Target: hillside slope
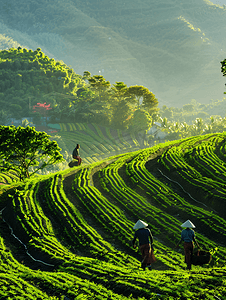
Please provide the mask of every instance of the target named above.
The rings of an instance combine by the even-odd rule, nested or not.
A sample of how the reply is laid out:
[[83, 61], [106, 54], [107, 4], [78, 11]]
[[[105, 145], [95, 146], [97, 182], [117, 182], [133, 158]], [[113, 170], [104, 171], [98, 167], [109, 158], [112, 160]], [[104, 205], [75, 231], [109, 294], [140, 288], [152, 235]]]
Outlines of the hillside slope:
[[226, 56], [225, 48], [226, 42], [224, 31], [226, 9], [209, 1], [203, 0], [190, 1], [184, 0], [164, 0], [126, 1], [122, 2], [118, 0], [114, 1], [91, 0], [83, 1], [78, 0], [50, 1], [43, 0], [38, 2], [31, 0], [18, 2], [14, 0], [9, 0], [4, 4], [0, 13], [1, 19], [0, 27], [5, 35], [26, 47], [34, 49], [40, 46], [47, 55], [63, 61], [74, 68], [75, 72], [81, 74], [87, 69], [94, 74], [102, 73], [110, 82], [123, 81], [128, 85], [141, 84], [147, 87], [155, 93], [161, 104], [178, 106], [186, 103], [193, 99], [203, 103], [208, 103], [211, 99], [222, 98], [224, 89], [224, 80], [220, 71], [220, 63]]
[[[44, 107], [42, 111], [38, 105], [40, 102], [46, 104], [47, 100], [49, 106], [57, 106], [57, 101], [59, 101], [59, 106], [60, 108], [63, 102], [66, 107], [66, 104], [73, 95], [74, 90], [83, 86], [84, 82], [81, 76], [77, 74], [70, 68], [61, 62], [57, 62], [53, 59], [51, 59], [42, 52], [40, 48], [34, 51], [19, 47], [0, 51], [0, 103], [2, 108], [7, 114], [7, 118], [10, 116], [19, 119], [26, 116], [35, 116], [34, 112], [38, 113], [40, 118], [41, 116], [46, 118], [48, 114]], [[5, 123], [1, 115], [1, 123]]]
[[[1, 194], [0, 201], [1, 216], [0, 231], [1, 260], [0, 269], [0, 297], [7, 296], [30, 299], [36, 294], [41, 299], [159, 299], [160, 294], [163, 299], [203, 299], [226, 298], [225, 279], [226, 232], [225, 199], [226, 137], [224, 133], [193, 137], [188, 139], [160, 144], [153, 147], [119, 155], [82, 167], [77, 167], [37, 179], [12, 187]], [[189, 218], [196, 226], [196, 235], [201, 248], [212, 252], [212, 261], [210, 265], [194, 266], [191, 272], [184, 271], [183, 251], [176, 252], [174, 248], [180, 238], [181, 224]], [[133, 234], [132, 227], [139, 218], [148, 223], [154, 237], [154, 247], [157, 260], [150, 274], [140, 268], [140, 252], [131, 248], [131, 241]]]
[[127, 130], [119, 130], [99, 125], [93, 123], [89, 124], [85, 123], [60, 123], [58, 124], [48, 124], [48, 128], [50, 128], [52, 128], [52, 132], [48, 129], [48, 133], [50, 131], [51, 139], [56, 140], [62, 150], [61, 152], [64, 156], [64, 157], [68, 164], [72, 159], [71, 154], [77, 143], [81, 144], [80, 145], [80, 155], [83, 161], [83, 164], [88, 164], [100, 161], [101, 160], [110, 156], [134, 151], [144, 147], [148, 145], [146, 141], [144, 141], [142, 133], [141, 135], [132, 133]]

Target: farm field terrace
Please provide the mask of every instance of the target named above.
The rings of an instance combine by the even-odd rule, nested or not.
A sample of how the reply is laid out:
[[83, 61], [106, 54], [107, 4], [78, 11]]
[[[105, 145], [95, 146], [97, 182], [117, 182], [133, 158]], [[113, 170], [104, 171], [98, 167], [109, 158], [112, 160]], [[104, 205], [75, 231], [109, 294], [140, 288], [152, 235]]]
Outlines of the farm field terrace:
[[[60, 123], [58, 124], [48, 124], [48, 132], [51, 136], [51, 139], [56, 140], [59, 145], [62, 149], [62, 153], [67, 161], [68, 163], [71, 159], [71, 154], [77, 143], [81, 146], [80, 150], [80, 154], [83, 160], [83, 164], [91, 164], [99, 161], [113, 155], [134, 151], [139, 149], [145, 145], [143, 139], [139, 139], [139, 134], [133, 134], [126, 130], [114, 129], [106, 127], [93, 123]], [[65, 153], [68, 153], [69, 157], [65, 157]]]
[[[226, 134], [222, 133], [195, 137], [159, 144], [153, 147], [109, 157], [103, 160], [44, 176], [40, 176], [23, 184], [16, 184], [13, 174], [7, 177], [2, 176], [0, 203], [1, 218], [0, 225], [0, 299], [182, 299], [226, 299], [226, 277], [225, 188], [224, 183], [226, 171]], [[196, 226], [196, 237], [201, 248], [211, 252], [212, 259], [209, 265], [193, 266], [191, 271], [186, 270], [182, 245], [175, 251], [175, 246], [180, 239], [181, 224], [189, 218]], [[138, 247], [134, 250], [130, 245], [134, 234], [132, 227], [139, 218], [148, 223], [154, 238], [154, 252], [157, 260], [151, 271], [141, 269], [141, 257]]]

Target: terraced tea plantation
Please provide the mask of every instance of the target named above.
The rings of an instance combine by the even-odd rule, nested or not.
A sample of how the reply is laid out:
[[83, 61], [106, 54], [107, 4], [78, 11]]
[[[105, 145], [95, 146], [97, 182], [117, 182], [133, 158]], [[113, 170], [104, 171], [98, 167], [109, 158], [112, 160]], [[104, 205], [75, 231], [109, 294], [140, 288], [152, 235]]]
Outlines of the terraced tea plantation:
[[[226, 170], [226, 134], [209, 134], [157, 145], [153, 147], [111, 156], [102, 160], [72, 168], [46, 176], [41, 176], [22, 184], [16, 183], [12, 174], [7, 180], [2, 174], [0, 204], [1, 215], [0, 228], [0, 299], [140, 299], [226, 299], [226, 212], [225, 188]], [[191, 271], [187, 270], [184, 262], [183, 245], [178, 249], [174, 247], [180, 239], [181, 224], [189, 218], [196, 226], [196, 237], [201, 248], [212, 253], [211, 263], [201, 266], [193, 266]], [[154, 251], [157, 261], [152, 266], [152, 270], [142, 270], [141, 265], [141, 257], [138, 246], [135, 250], [131, 244], [134, 233], [132, 229], [138, 218], [148, 223], [154, 238]]]
[[[137, 150], [144, 146], [144, 140], [141, 145], [138, 140], [138, 134], [133, 134], [128, 131], [124, 131], [119, 129], [114, 129], [95, 124], [79, 123], [60, 123], [58, 124], [49, 124], [50, 132], [52, 139], [56, 140], [62, 149], [62, 154], [64, 155], [65, 151], [69, 154], [69, 158], [64, 157], [69, 162], [71, 159], [71, 154], [77, 143], [81, 145], [80, 154], [83, 160], [83, 164], [91, 164], [107, 157], [114, 155]], [[57, 133], [53, 132], [57, 130]]]

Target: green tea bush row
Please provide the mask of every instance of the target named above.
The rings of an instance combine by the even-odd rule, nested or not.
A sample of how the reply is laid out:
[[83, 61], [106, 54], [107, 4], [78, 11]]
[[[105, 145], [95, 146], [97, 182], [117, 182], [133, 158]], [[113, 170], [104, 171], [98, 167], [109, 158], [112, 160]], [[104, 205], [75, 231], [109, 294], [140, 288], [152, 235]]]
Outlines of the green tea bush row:
[[127, 220], [123, 212], [115, 205], [109, 202], [109, 200], [102, 195], [95, 187], [90, 185], [90, 168], [83, 168], [80, 172], [76, 174], [74, 183], [73, 188], [74, 192], [86, 208], [93, 216], [102, 226], [106, 230], [111, 232], [112, 236], [117, 236], [124, 244], [125, 242], [122, 236], [131, 236], [132, 233], [131, 228], [128, 233], [127, 228], [128, 221], [132, 229], [132, 223]]
[[121, 254], [102, 238], [92, 227], [88, 225], [80, 211], [69, 201], [63, 189], [63, 180], [57, 174], [51, 181], [50, 188], [46, 190], [45, 196], [48, 204], [55, 216], [55, 220], [60, 224], [62, 224], [61, 230], [64, 234], [62, 236], [67, 236], [70, 241], [70, 245], [73, 245], [73, 247], [79, 249], [80, 252], [82, 250], [92, 256], [98, 257], [102, 256], [102, 259], [112, 260], [116, 263], [122, 264], [121, 259]]
[[[164, 208], [174, 208], [180, 215], [199, 220], [200, 227], [203, 222], [203, 226], [210, 225], [209, 235], [217, 235], [222, 239], [222, 235], [224, 235], [224, 228], [226, 224], [224, 219], [212, 213], [192, 204], [192, 205], [184, 199], [177, 194], [173, 192], [171, 188], [155, 178], [146, 168], [145, 165], [151, 153], [153, 153], [153, 149], [149, 150], [144, 150], [140, 153], [132, 160], [126, 164], [127, 173], [130, 177], [136, 183], [136, 187], [140, 187], [144, 189], [148, 195], [152, 200], [156, 200], [160, 207], [164, 210]], [[211, 226], [210, 222], [215, 224]]]
[[199, 145], [194, 148], [193, 147], [195, 154], [193, 155], [185, 155], [188, 159], [189, 164], [194, 166], [196, 169], [200, 170], [201, 173], [213, 179], [214, 180], [221, 181], [224, 185], [224, 183], [226, 179], [225, 173], [226, 175], [226, 165], [224, 161], [218, 156], [217, 150], [215, 145], [220, 143], [225, 140], [221, 138], [221, 139], [214, 137], [213, 139], [205, 140]]
[[[203, 176], [196, 168], [186, 162], [186, 156], [187, 146], [185, 141], [178, 147], [174, 147], [169, 149], [160, 157], [159, 161], [160, 165], [164, 166], [169, 173], [174, 174], [171, 172], [176, 172], [179, 176], [183, 178], [187, 185], [189, 183], [204, 192], [208, 195], [216, 197], [223, 200], [225, 192], [225, 188], [219, 183], [210, 178]], [[195, 152], [191, 153], [190, 146], [188, 151], [189, 155], [194, 155]]]

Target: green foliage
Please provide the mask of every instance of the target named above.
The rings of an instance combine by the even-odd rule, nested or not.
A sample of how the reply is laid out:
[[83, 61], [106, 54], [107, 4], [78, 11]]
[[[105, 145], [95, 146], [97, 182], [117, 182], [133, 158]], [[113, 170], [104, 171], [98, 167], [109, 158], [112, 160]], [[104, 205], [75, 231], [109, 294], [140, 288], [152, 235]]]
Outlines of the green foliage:
[[140, 109], [139, 109], [134, 112], [133, 116], [130, 121], [130, 125], [129, 129], [133, 131], [134, 132], [145, 131], [149, 130], [152, 124], [152, 119], [148, 112]]
[[194, 99], [189, 102], [191, 103], [185, 104], [182, 108], [174, 107], [168, 107], [165, 105], [160, 109], [159, 114], [162, 118], [166, 118], [171, 122], [185, 122], [190, 125], [194, 122], [196, 118], [202, 118], [206, 124], [208, 124], [210, 117], [218, 118], [221, 117], [221, 118], [225, 117], [226, 99], [226, 98], [221, 99], [223, 100], [212, 100], [207, 104], [202, 104], [198, 102]]
[[226, 59], [223, 59], [225, 60], [221, 61], [221, 71], [223, 74], [223, 76], [226, 76]]
[[220, 101], [218, 100], [212, 101], [208, 104], [204, 105], [199, 103], [193, 99], [190, 103], [183, 106], [183, 108], [179, 108], [163, 106], [160, 110], [157, 121], [161, 123], [162, 128], [161, 130], [167, 134], [167, 139], [171, 140], [180, 138], [184, 138], [198, 135], [202, 135], [210, 133], [220, 132], [224, 132], [226, 129], [226, 120], [225, 116], [226, 98], [224, 98]]
[[112, 95], [110, 100], [111, 102], [112, 117], [111, 124], [114, 128], [126, 129], [128, 126], [129, 120], [131, 117], [134, 106], [133, 108], [134, 101], [128, 93], [128, 89], [127, 85], [122, 82], [116, 82], [113, 86], [111, 90]]
[[[161, 122], [170, 139], [197, 136], [183, 140], [170, 142], [123, 155], [122, 152], [139, 145], [134, 134], [120, 130], [127, 127], [130, 120], [134, 130], [146, 130], [157, 115], [157, 99], [142, 86], [128, 88], [123, 82], [116, 82], [113, 88], [101, 75], [92, 76], [86, 71], [82, 79], [72, 76], [72, 71], [67, 68], [58, 69], [62, 63], [56, 63], [54, 68], [46, 71], [44, 66], [50, 63], [39, 47], [35, 52], [36, 57], [33, 61], [17, 59], [11, 61], [7, 58], [1, 61], [2, 73], [0, 83], [1, 95], [2, 121], [12, 109], [14, 116], [20, 117], [29, 111], [24, 110], [24, 98], [37, 104], [37, 99], [43, 103], [50, 99], [52, 107], [52, 119], [61, 121], [61, 132], [55, 137], [68, 149], [73, 148], [75, 141], [81, 141], [88, 166], [62, 172], [39, 182], [37, 179], [3, 193], [0, 203], [5, 205], [7, 199], [7, 206], [1, 213], [10, 225], [11, 231], [24, 243], [27, 254], [36, 256], [31, 268], [24, 266], [29, 263], [25, 257], [25, 265], [15, 259], [17, 249], [6, 236], [0, 238], [0, 298], [31, 299], [137, 299], [213, 299], [226, 297], [225, 283], [225, 200], [225, 134], [201, 135], [210, 132], [226, 130], [225, 117], [212, 117], [206, 122], [204, 107], [195, 102], [178, 109], [164, 107]], [[169, 65], [168, 72], [165, 62], [159, 58], [159, 46], [161, 42], [152, 30], [152, 35], [148, 34], [148, 24], [144, 17], [151, 18], [144, 2], [140, 7], [143, 17], [137, 29], [135, 23], [136, 15], [140, 16], [136, 4], [130, 1], [129, 12], [133, 14], [133, 25], [125, 15], [120, 0], [109, 3], [102, 1], [76, 1], [76, 7], [88, 11], [91, 18], [79, 22], [79, 12], [74, 6], [74, 2], [50, 1], [32, 2], [31, 6], [37, 15], [27, 14], [27, 18], [21, 18], [20, 13], [11, 18], [9, 6], [17, 3], [13, 0], [9, 0], [2, 8], [4, 21], [17, 24], [22, 28], [36, 25], [35, 20], [42, 19], [55, 31], [58, 25], [62, 32], [76, 36], [74, 29], [79, 23], [79, 34], [96, 42], [96, 37], [102, 34], [100, 43], [104, 60], [108, 54], [104, 40], [110, 41], [108, 31], [105, 26], [114, 23], [117, 32], [125, 32], [127, 26], [127, 36], [134, 34], [139, 44], [139, 52], [135, 43], [126, 43], [133, 57], [137, 51], [141, 63], [145, 62], [141, 48], [143, 43], [155, 60], [155, 64], [146, 66], [155, 70], [157, 79], [165, 76], [171, 81], [160, 88], [170, 87], [173, 81], [170, 77], [173, 64], [177, 64], [178, 49], [171, 48], [173, 55], [164, 54]], [[214, 266], [194, 267], [191, 272], [183, 271], [184, 264], [182, 254], [174, 251], [174, 241], [179, 240], [181, 220], [189, 217], [196, 224], [198, 242], [212, 253]], [[129, 246], [133, 235], [132, 227], [139, 217], [147, 221], [154, 234], [155, 252], [158, 261], [151, 275], [139, 270], [140, 254]], [[198, 52], [203, 53], [200, 38], [201, 30], [195, 27], [184, 17], [176, 17], [170, 3], [163, 8], [159, 3], [153, 1], [154, 13], [151, 17], [159, 25], [159, 18], [156, 12], [159, 6], [168, 25], [158, 29], [164, 40], [172, 40], [172, 32], [177, 32], [168, 16], [173, 16], [173, 23], [180, 22], [191, 31], [192, 41], [199, 43]], [[18, 157], [13, 146], [20, 142], [31, 156], [32, 130], [27, 127], [25, 131], [27, 135], [18, 139], [9, 131], [3, 149], [18, 165]], [[191, 52], [188, 47], [184, 61], [178, 64], [186, 75], [190, 66], [184, 62], [191, 62]], [[96, 125], [74, 123], [79, 120], [113, 125], [118, 131]], [[15, 179], [14, 173], [2, 174], [0, 183], [9, 184]], [[100, 156], [120, 151], [120, 155], [97, 162]], [[16, 57], [20, 53], [28, 55], [34, 52], [19, 48], [11, 51]], [[23, 1], [17, 7], [20, 12], [26, 9], [27, 3]], [[209, 10], [205, 9], [205, 17], [212, 26]], [[40, 145], [41, 153], [37, 150], [37, 158], [47, 154]], [[97, 15], [100, 26], [92, 26]], [[212, 116], [214, 103], [207, 107]], [[71, 13], [74, 21], [73, 27], [69, 21]], [[115, 15], [120, 16], [120, 21], [115, 23]], [[182, 1], [181, 6], [186, 7], [188, 1]], [[183, 40], [181, 47], [190, 44]], [[224, 17], [223, 11], [213, 6]], [[219, 107], [223, 107], [224, 103], [215, 103]], [[37, 142], [45, 135], [41, 132]], [[54, 16], [49, 13], [54, 6]], [[38, 5], [45, 3], [45, 10]], [[30, 163], [28, 157], [23, 164]], [[184, 119], [178, 119], [181, 112]], [[49, 266], [49, 273], [43, 270]], [[40, 80], [43, 76], [49, 80]], [[185, 76], [181, 80], [187, 83]], [[153, 45], [150, 52], [149, 43]], [[143, 78], [148, 76], [144, 71]]]
[[26, 128], [21, 127], [9, 126], [0, 126], [1, 143], [0, 148], [1, 171], [7, 171], [12, 170], [16, 172], [22, 181], [23, 180], [35, 174], [39, 170], [44, 168], [50, 165], [55, 164], [64, 160], [62, 155], [60, 154], [60, 150], [61, 150], [55, 141], [50, 141], [48, 135], [44, 132], [39, 132], [34, 129], [34, 127], [27, 126]]
[[126, 129], [128, 128], [129, 122], [129, 118], [132, 112], [131, 113], [131, 108], [128, 103], [124, 100], [121, 101], [117, 103], [115, 103], [112, 109], [112, 116], [111, 125], [113, 128]]
[[31, 108], [37, 107], [37, 103], [46, 103], [51, 104], [51, 110], [46, 111], [45, 118], [50, 119], [50, 122], [83, 122], [101, 124], [106, 126], [111, 124], [114, 128], [123, 129], [128, 128], [129, 120], [135, 110], [141, 107], [146, 110], [152, 115], [156, 115], [158, 102], [153, 93], [143, 86], [133, 86], [128, 88], [123, 82], [116, 82], [113, 86], [101, 75], [92, 75], [87, 70], [82, 77], [74, 73], [74, 71], [62, 63], [49, 58], [38, 47], [35, 51], [19, 48], [12, 48], [7, 51], [3, 49], [0, 53], [0, 94], [5, 113], [2, 113], [2, 122], [7, 120], [3, 117], [6, 114], [19, 119], [23, 117], [33, 116], [35, 124], [40, 125], [41, 121], [38, 112], [33, 112]]
[[[51, 102], [51, 104], [60, 105], [61, 103], [63, 95], [70, 103], [70, 94], [74, 95], [78, 85], [81, 84], [81, 76], [75, 74], [73, 70], [68, 67], [64, 64], [49, 58], [42, 52], [40, 48], [34, 51], [18, 47], [17, 49], [13, 48], [0, 51], [0, 76], [1, 82], [0, 86], [1, 100], [4, 104], [3, 109], [14, 117], [19, 118], [32, 115], [31, 107], [37, 103], [45, 100], [43, 96], [47, 95]], [[54, 92], [62, 95], [61, 97], [54, 97]]]
[[[217, 297], [226, 298], [225, 281], [225, 250], [226, 236], [224, 231], [225, 223], [224, 185], [226, 172], [224, 163], [226, 150], [225, 134], [209, 134], [161, 144], [134, 152], [119, 155], [78, 168], [65, 170], [60, 173], [27, 181], [2, 193], [0, 197], [0, 205], [4, 199], [5, 209], [1, 211], [1, 215], [10, 226], [12, 232], [27, 250], [22, 263], [16, 259], [17, 249], [11, 246], [10, 238], [0, 236], [0, 265], [1, 281], [0, 297], [11, 296], [15, 298], [31, 299], [37, 296], [42, 299], [60, 299], [64, 297], [75, 299], [116, 299], [120, 300], [147, 299], [174, 299], [182, 300], [188, 298], [192, 300]], [[190, 218], [197, 228], [196, 236], [201, 247], [211, 252], [212, 260], [211, 265], [193, 266], [191, 271], [184, 270], [184, 258], [181, 251], [175, 252], [174, 246], [180, 238], [181, 221]], [[150, 274], [140, 268], [140, 252], [130, 247], [133, 236], [132, 226], [139, 219], [146, 220], [154, 236], [154, 249], [157, 260]], [[104, 136], [99, 127], [95, 124], [96, 132], [99, 137]], [[84, 132], [85, 124], [75, 124]], [[33, 258], [33, 263], [29, 260], [28, 268], [26, 254]], [[72, 124], [60, 125], [66, 129], [72, 128]]]
[[[15, 0], [11, 0], [2, 6], [0, 14], [2, 22], [1, 31], [14, 38], [17, 42], [35, 49], [37, 44], [41, 45], [56, 57], [70, 64], [82, 75], [84, 66], [93, 73], [104, 68], [104, 74], [112, 83], [116, 80], [123, 80], [130, 85], [141, 83], [154, 91], [158, 97], [173, 105], [190, 100], [190, 86], [194, 85], [193, 94], [203, 102], [217, 94], [218, 98], [222, 93], [220, 89], [221, 83], [215, 78], [219, 71], [216, 67], [222, 59], [221, 49], [225, 48], [224, 32], [221, 25], [225, 18], [225, 10], [221, 7], [213, 5], [210, 1], [199, 0], [189, 7], [186, 0], [181, 1], [181, 6], [175, 6], [173, 1], [168, 3], [160, 3], [156, 1], [148, 2], [133, 1], [122, 6], [119, 0], [102, 4], [102, 1], [91, 1], [83, 2], [79, 0], [73, 1], [66, 0], [62, 1], [41, 1], [37, 2], [30, 0], [31, 5], [27, 5], [26, 0], [21, 0], [19, 8]], [[210, 77], [207, 87], [205, 80], [200, 80], [208, 73]], [[13, 47], [17, 48], [20, 44], [13, 44], [9, 41], [8, 48]], [[205, 57], [201, 53], [206, 53]]]

